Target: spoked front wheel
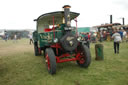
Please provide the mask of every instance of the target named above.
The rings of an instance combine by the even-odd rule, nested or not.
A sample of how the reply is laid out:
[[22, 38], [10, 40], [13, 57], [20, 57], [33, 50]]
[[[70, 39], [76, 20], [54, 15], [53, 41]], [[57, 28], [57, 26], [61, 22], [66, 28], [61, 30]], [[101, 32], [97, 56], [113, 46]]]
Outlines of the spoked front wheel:
[[89, 48], [85, 45], [81, 44], [78, 48], [77, 53], [78, 58], [77, 63], [79, 66], [86, 68], [90, 65], [91, 61], [91, 56]]
[[46, 48], [45, 55], [45, 60], [48, 71], [50, 74], [55, 74], [56, 72], [56, 60], [54, 52], [52, 48]]

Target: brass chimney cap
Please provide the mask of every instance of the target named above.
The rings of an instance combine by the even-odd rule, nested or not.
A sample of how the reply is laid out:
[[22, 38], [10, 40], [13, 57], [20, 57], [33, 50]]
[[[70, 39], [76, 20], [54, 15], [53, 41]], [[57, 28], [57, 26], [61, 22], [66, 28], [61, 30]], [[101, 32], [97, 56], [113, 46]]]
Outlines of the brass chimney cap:
[[71, 8], [71, 6], [69, 5], [64, 5], [63, 8]]

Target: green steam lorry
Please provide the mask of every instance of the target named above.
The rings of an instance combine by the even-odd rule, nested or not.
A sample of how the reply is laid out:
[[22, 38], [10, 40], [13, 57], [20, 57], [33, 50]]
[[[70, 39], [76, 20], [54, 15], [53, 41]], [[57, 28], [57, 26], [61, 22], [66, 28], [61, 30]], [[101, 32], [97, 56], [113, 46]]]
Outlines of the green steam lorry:
[[[85, 46], [83, 41], [80, 40], [82, 39], [78, 37], [77, 30], [77, 21], [76, 19], [79, 15], [79, 13], [74, 12], [70, 12], [70, 6], [68, 5], [66, 5], [63, 7], [64, 11], [59, 11], [47, 13], [40, 16], [36, 19], [33, 21], [36, 21], [37, 24], [36, 31], [33, 32], [34, 46], [35, 56], [41, 55], [43, 50], [43, 52], [44, 56], [46, 65], [49, 73], [51, 74], [55, 74], [56, 72], [56, 65], [57, 63], [61, 63], [71, 61], [76, 61], [77, 64], [81, 67], [86, 68], [90, 65], [91, 61], [91, 56], [90, 51], [86, 45]], [[76, 22], [76, 27], [71, 27], [71, 20], [75, 20]]]

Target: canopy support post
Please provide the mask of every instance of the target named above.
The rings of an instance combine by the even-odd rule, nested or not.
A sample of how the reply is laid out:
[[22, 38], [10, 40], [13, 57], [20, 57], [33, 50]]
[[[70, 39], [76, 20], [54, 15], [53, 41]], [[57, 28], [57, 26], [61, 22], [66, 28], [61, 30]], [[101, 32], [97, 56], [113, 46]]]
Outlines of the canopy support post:
[[77, 18], [75, 18], [76, 26], [76, 37], [78, 37], [77, 25]]
[[53, 30], [54, 40], [55, 38], [55, 32], [54, 21], [54, 15], [53, 18]]

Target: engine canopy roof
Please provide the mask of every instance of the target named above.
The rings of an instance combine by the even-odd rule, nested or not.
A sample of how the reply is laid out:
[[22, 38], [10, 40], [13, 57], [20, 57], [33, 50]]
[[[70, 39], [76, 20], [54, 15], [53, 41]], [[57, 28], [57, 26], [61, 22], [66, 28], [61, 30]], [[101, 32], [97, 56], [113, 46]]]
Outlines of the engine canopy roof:
[[[53, 15], [54, 17], [54, 24], [62, 24], [62, 22], [64, 15], [64, 11], [58, 11], [54, 12], [46, 13], [40, 16], [36, 19], [34, 20], [37, 21], [37, 25], [39, 23], [52, 25], [53, 23]], [[72, 20], [79, 16], [79, 13], [74, 12], [70, 12], [70, 19]]]

